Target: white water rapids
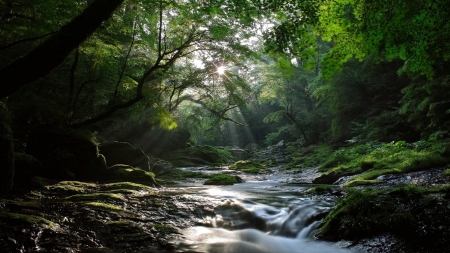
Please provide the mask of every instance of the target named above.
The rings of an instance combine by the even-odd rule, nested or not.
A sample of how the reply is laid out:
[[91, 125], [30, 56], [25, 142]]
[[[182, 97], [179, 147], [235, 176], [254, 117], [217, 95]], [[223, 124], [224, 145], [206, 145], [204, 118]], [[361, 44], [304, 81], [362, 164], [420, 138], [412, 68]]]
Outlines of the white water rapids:
[[252, 181], [230, 186], [221, 186], [199, 187], [197, 194], [220, 197], [223, 201], [221, 205], [215, 209], [216, 217], [210, 217], [210, 227], [193, 227], [182, 230], [185, 240], [178, 244], [176, 252], [240, 253], [297, 253], [354, 252], [347, 249], [340, 248], [332, 243], [315, 240], [314, 234], [321, 220], [329, 209], [334, 205], [336, 199], [327, 198], [315, 199], [302, 197], [299, 192], [307, 189], [311, 186], [289, 185], [270, 180], [264, 181]]

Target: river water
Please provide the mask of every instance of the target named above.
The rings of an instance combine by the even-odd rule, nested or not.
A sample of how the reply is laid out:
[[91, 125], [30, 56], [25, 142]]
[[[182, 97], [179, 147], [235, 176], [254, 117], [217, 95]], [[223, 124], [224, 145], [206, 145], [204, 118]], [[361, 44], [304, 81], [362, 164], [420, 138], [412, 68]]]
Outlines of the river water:
[[272, 178], [260, 181], [248, 181], [230, 186], [189, 186], [197, 194], [221, 199], [221, 204], [215, 208], [216, 217], [209, 217], [205, 226], [190, 227], [181, 231], [185, 240], [175, 243], [176, 247], [175, 252], [246, 253], [256, 252], [261, 253], [284, 253], [307, 252], [311, 253], [318, 252], [353, 252], [347, 249], [343, 249], [329, 242], [314, 240], [314, 234], [320, 222], [324, 217], [329, 209], [335, 204], [336, 198], [328, 197], [316, 198], [306, 197], [300, 193], [312, 187], [308, 185], [291, 185], [281, 183], [282, 178]]

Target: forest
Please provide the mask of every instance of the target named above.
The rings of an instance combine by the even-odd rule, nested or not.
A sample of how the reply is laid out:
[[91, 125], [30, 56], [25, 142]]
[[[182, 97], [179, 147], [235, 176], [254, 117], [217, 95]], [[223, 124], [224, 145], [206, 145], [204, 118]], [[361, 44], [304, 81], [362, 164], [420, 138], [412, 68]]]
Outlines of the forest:
[[[252, 175], [250, 179], [222, 171], [216, 179], [238, 183], [278, 171], [299, 177], [314, 170], [317, 176], [308, 183], [316, 187], [307, 193], [339, 195], [337, 202], [322, 219], [314, 238], [322, 240], [349, 240], [355, 242], [388, 232], [399, 241], [380, 252], [444, 252], [450, 240], [450, 68], [450, 5], [448, 0], [425, 1], [415, 0], [182, 0], [0, 0], [0, 197], [0, 224], [4, 225], [22, 218], [15, 208], [31, 208], [21, 196], [30, 190], [45, 189], [55, 192], [69, 186], [71, 194], [97, 190], [104, 186], [79, 185], [87, 183], [109, 184], [125, 181], [144, 187], [164, 187], [176, 179], [202, 178], [214, 185], [214, 176], [201, 172], [187, 172], [179, 168], [201, 166], [227, 166], [236, 171], [243, 162], [254, 167], [241, 170]], [[6, 231], [0, 231], [2, 246], [21, 237]], [[151, 227], [170, 237], [171, 230], [162, 222]], [[43, 252], [61, 252], [66, 248], [46, 245]], [[357, 252], [379, 252], [367, 247], [351, 249]], [[101, 244], [123, 252], [119, 244]], [[275, 158], [275, 148], [288, 158]], [[20, 243], [5, 248], [14, 252]], [[59, 182], [76, 182], [63, 186], [54, 186]], [[431, 229], [420, 232], [421, 223]], [[76, 250], [83, 250], [94, 246], [87, 244]], [[398, 181], [384, 187], [393, 177]], [[421, 178], [414, 185], [414, 174]], [[75, 195], [64, 197], [75, 202]]]

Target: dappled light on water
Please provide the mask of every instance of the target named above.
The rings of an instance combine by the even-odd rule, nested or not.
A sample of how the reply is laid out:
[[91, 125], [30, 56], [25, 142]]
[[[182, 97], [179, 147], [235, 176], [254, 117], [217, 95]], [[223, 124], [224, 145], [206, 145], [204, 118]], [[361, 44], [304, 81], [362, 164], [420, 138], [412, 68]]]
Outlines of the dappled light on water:
[[314, 240], [314, 236], [320, 222], [328, 211], [335, 204], [335, 199], [329, 198], [316, 199], [306, 198], [298, 195], [298, 191], [306, 190], [310, 186], [290, 185], [280, 184], [276, 181], [266, 180], [268, 181], [249, 181], [245, 183], [228, 186], [214, 186], [199, 190], [199, 194], [203, 194], [221, 199], [221, 203], [213, 209], [215, 216], [207, 219], [206, 226], [191, 227], [181, 230], [183, 240], [174, 243], [177, 252], [232, 253], [242, 252], [249, 253], [300, 253], [305, 252], [309, 253], [322, 252], [354, 252], [347, 249], [343, 249], [332, 243]]

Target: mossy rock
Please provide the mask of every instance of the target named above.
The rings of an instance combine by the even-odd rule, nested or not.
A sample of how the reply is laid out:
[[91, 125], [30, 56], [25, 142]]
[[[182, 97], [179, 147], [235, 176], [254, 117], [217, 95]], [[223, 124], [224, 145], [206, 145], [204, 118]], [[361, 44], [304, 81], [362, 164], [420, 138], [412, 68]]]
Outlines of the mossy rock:
[[155, 177], [154, 173], [142, 170], [143, 169], [136, 168], [130, 167], [132, 166], [118, 164], [113, 166], [107, 170], [104, 176], [101, 181], [104, 183], [123, 182], [130, 182], [140, 184], [153, 187], [160, 187], [155, 181], [154, 177]]
[[167, 161], [161, 160], [159, 160], [153, 164], [152, 169], [152, 173], [153, 171], [156, 175], [160, 175], [165, 174], [172, 172], [175, 168], [174, 165]]
[[89, 203], [84, 203], [84, 206], [95, 210], [113, 212], [123, 212], [124, 210], [123, 208], [115, 205], [102, 203], [100, 202], [87, 202]]
[[100, 186], [100, 190], [103, 191], [123, 190], [132, 190], [139, 191], [143, 190], [150, 191], [154, 191], [154, 188], [152, 188], [146, 185], [129, 182], [115, 182], [117, 183], [113, 183], [105, 184]]
[[354, 175], [355, 173], [339, 171], [329, 171], [331, 172], [321, 174], [321, 175], [313, 180], [312, 183], [317, 184], [332, 184], [338, 180], [340, 178], [346, 176]]
[[181, 149], [167, 153], [162, 156], [162, 160], [163, 159], [170, 162], [175, 166], [182, 167], [193, 167], [203, 165], [219, 165], [226, 164], [234, 159], [233, 158], [229, 150], [223, 148], [207, 146], [194, 146], [183, 149]]
[[232, 185], [235, 183], [240, 183], [244, 181], [238, 176], [235, 176], [227, 174], [213, 174], [209, 179], [204, 182], [204, 185]]
[[375, 189], [367, 188], [362, 190], [348, 189], [345, 197], [339, 201], [335, 207], [322, 222], [316, 236], [323, 239], [334, 240], [359, 240], [363, 238], [370, 238], [378, 234], [390, 233], [403, 240], [408, 248], [401, 251], [408, 252], [429, 252], [429, 248], [436, 252], [446, 252], [450, 241], [447, 231], [450, 227], [450, 200], [447, 196], [450, 190], [449, 185], [429, 188], [407, 185], [389, 189]]
[[71, 201], [77, 201], [75, 202], [82, 201], [87, 201], [92, 202], [92, 201], [96, 202], [103, 201], [118, 201], [122, 202], [126, 200], [125, 199], [121, 194], [113, 193], [88, 193], [86, 194], [77, 194], [67, 197], [66, 200]]
[[55, 184], [44, 186], [44, 190], [45, 189], [49, 191], [53, 194], [81, 194], [93, 191], [97, 188], [97, 185], [93, 183], [89, 183], [76, 181], [63, 181]]
[[88, 130], [79, 130], [67, 129], [60, 126], [46, 124], [35, 127], [30, 134], [27, 141], [26, 153], [35, 157], [42, 163], [42, 172], [39, 176], [57, 180], [71, 180], [94, 181], [99, 179], [104, 173], [106, 169], [106, 165], [103, 157], [98, 154], [97, 144], [94, 136]]
[[118, 164], [125, 164], [129, 165], [133, 167], [138, 167], [146, 171], [151, 171], [149, 160], [149, 157], [139, 148], [134, 147], [130, 144], [126, 142], [108, 142], [99, 144], [99, 153], [105, 156], [107, 166], [112, 166]]
[[230, 166], [230, 169], [241, 171], [245, 173], [250, 173], [255, 174], [263, 172], [266, 172], [267, 170], [263, 165], [257, 162], [248, 160], [244, 160], [246, 161], [239, 161]]
[[46, 228], [54, 228], [58, 227], [52, 222], [48, 220], [38, 216], [21, 214], [17, 213], [5, 212], [0, 212], [0, 220], [5, 223], [9, 223], [12, 224], [29, 226], [32, 225], [37, 225]]

